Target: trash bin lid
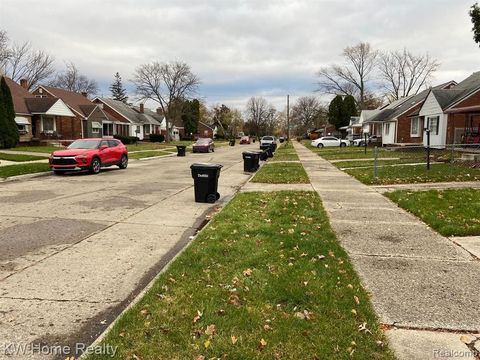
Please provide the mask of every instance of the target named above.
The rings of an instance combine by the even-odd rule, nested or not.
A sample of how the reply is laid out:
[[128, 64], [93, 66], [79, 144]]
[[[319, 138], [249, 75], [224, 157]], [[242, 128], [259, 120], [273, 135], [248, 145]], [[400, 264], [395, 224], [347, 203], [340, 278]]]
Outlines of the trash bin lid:
[[176, 145], [177, 148], [186, 148], [186, 145]]
[[206, 169], [204, 168], [211, 169], [219, 169], [223, 167], [224, 166], [220, 164], [208, 163], [194, 163], [189, 167], [192, 169]]

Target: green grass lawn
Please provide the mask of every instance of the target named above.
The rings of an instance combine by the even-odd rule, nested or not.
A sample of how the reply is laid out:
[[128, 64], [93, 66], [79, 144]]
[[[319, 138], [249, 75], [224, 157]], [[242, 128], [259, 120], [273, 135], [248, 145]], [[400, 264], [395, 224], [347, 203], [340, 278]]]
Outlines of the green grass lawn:
[[138, 144], [130, 144], [126, 145], [127, 149], [130, 151], [142, 151], [159, 150], [167, 148], [175, 148], [175, 145], [162, 143], [141, 142], [136, 143]]
[[283, 184], [306, 184], [311, 183], [301, 163], [280, 163], [267, 163], [261, 167], [259, 171], [255, 175], [252, 180], [252, 182], [260, 183]]
[[[213, 220], [182, 254], [178, 256], [140, 301], [123, 315], [102, 342], [111, 346], [118, 346], [117, 359], [318, 359], [393, 359], [373, 312], [367, 292], [363, 289], [347, 255], [336, 239], [318, 195], [313, 192], [277, 192], [273, 193], [243, 193], [238, 195]], [[109, 355], [91, 355], [87, 359], [110, 359]], [[363, 325], [369, 331], [359, 331]]]
[[412, 192], [410, 191], [397, 191], [385, 194], [388, 197], [402, 207], [420, 218], [426, 223], [441, 234], [445, 236], [467, 236], [480, 235], [480, 190], [476, 189], [455, 189], [451, 190], [436, 191], [438, 190]]
[[378, 178], [374, 179], [374, 167], [365, 169], [349, 169], [344, 171], [353, 176], [365, 184], [370, 185], [375, 184], [379, 185], [394, 184], [419, 183], [442, 182], [476, 181], [480, 181], [480, 169], [471, 168], [449, 164], [432, 164], [430, 170], [426, 171], [426, 165], [400, 166], [378, 167]]
[[297, 154], [291, 142], [285, 142], [281, 144], [280, 144], [276, 151], [274, 156], [273, 159], [275, 161], [298, 161], [299, 159]]
[[0, 178], [6, 178], [14, 176], [27, 174], [45, 172], [50, 171], [48, 163], [30, 163], [32, 164], [27, 164], [9, 165], [0, 167]]
[[31, 161], [38, 160], [43, 160], [48, 159], [44, 156], [24, 155], [0, 152], [0, 160], [12, 161], [19, 162]]
[[64, 147], [48, 146], [19, 146], [8, 150], [19, 151], [23, 151], [39, 153], [50, 153], [54, 151], [66, 149]]
[[132, 159], [139, 159], [152, 157], [159, 156], [163, 156], [172, 154], [172, 152], [164, 151], [143, 151], [139, 152], [129, 153], [129, 158]]

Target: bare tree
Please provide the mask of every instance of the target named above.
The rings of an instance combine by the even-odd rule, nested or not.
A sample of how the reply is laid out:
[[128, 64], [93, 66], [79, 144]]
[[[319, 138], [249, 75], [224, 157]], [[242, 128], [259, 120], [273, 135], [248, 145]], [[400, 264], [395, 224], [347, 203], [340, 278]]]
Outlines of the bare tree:
[[317, 74], [319, 78], [318, 85], [318, 90], [331, 94], [336, 94], [351, 95], [355, 97], [359, 105], [360, 109], [364, 109], [365, 99], [369, 92], [368, 87], [368, 83], [370, 80], [370, 76], [375, 67], [378, 54], [378, 51], [372, 49], [369, 43], [360, 43], [354, 46], [345, 48], [342, 55], [344, 56], [346, 65], [333, 65], [321, 68]]
[[95, 95], [98, 91], [98, 85], [96, 81], [92, 79], [88, 79], [86, 75], [80, 74], [79, 70], [73, 62], [66, 62], [66, 67], [65, 71], [58, 73], [55, 77], [49, 84], [51, 86], [60, 88], [71, 91], [78, 92], [87, 93], [87, 95]]
[[245, 113], [246, 122], [245, 126], [248, 130], [250, 134], [257, 136], [272, 132], [275, 126], [276, 120], [275, 115], [276, 111], [274, 107], [270, 104], [262, 97], [253, 97], [248, 100]]
[[4, 73], [5, 68], [7, 59], [8, 60], [10, 53], [9, 46], [8, 48], [9, 39], [6, 31], [4, 30], [0, 30], [0, 75]]
[[306, 96], [304, 97], [300, 97], [292, 108], [291, 121], [291, 125], [294, 132], [298, 135], [306, 133], [310, 129], [315, 129], [324, 125], [327, 121], [327, 111], [325, 108], [315, 96]]
[[170, 124], [170, 119], [175, 119], [175, 108], [174, 104], [176, 99], [187, 99], [196, 93], [200, 80], [191, 70], [189, 65], [183, 62], [162, 63], [155, 61], [148, 64], [142, 64], [135, 70], [134, 77], [132, 81], [136, 87], [137, 94], [141, 96], [144, 100], [150, 99], [159, 103], [165, 117], [167, 130], [166, 141], [170, 142], [170, 132], [174, 123]]
[[397, 51], [383, 52], [379, 58], [378, 67], [383, 80], [387, 98], [392, 101], [406, 96], [413, 95], [418, 93], [429, 85], [433, 75], [440, 65], [436, 59], [432, 59], [428, 54], [422, 55], [415, 55], [405, 49], [402, 51]]
[[54, 60], [52, 56], [41, 50], [34, 49], [28, 41], [22, 44], [14, 44], [10, 47], [8, 36], [6, 31], [0, 30], [0, 66], [4, 74], [17, 82], [22, 79], [27, 79], [30, 89], [34, 87], [41, 82], [51, 77], [55, 71], [53, 66]]

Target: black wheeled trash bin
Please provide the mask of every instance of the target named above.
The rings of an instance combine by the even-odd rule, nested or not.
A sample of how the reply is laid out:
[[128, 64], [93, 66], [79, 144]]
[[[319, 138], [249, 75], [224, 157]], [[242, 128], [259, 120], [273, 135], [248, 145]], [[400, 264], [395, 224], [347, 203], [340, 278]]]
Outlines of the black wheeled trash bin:
[[259, 156], [261, 161], [265, 161], [267, 160], [269, 156], [268, 157], [268, 153], [265, 149], [264, 151], [259, 151]]
[[194, 178], [194, 184], [195, 202], [208, 203], [214, 203], [221, 197], [217, 190], [218, 188], [218, 180], [220, 173], [221, 169], [223, 166], [219, 164], [203, 163], [195, 163], [190, 166], [193, 180]]
[[248, 151], [242, 153], [244, 162], [244, 172], [256, 172], [259, 167], [259, 165], [260, 153], [256, 152]]
[[275, 153], [277, 146], [277, 144], [276, 143], [272, 143], [271, 145], [270, 143], [270, 148], [272, 151], [272, 153]]
[[177, 156], [185, 156], [186, 152], [186, 146], [184, 145], [178, 145], [176, 146], [177, 150]]
[[231, 146], [235, 146], [235, 141], [236, 143], [235, 139], [230, 139], [229, 142], [230, 147]]

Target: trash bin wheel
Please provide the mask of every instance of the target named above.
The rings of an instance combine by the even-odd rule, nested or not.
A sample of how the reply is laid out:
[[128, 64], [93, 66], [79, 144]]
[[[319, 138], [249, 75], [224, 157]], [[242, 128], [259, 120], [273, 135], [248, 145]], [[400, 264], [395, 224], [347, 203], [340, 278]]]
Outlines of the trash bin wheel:
[[217, 199], [217, 195], [215, 194], [209, 194], [206, 199], [208, 203], [215, 203]]
[[215, 195], [216, 195], [216, 199], [217, 201], [220, 197], [220, 195], [217, 191]]

